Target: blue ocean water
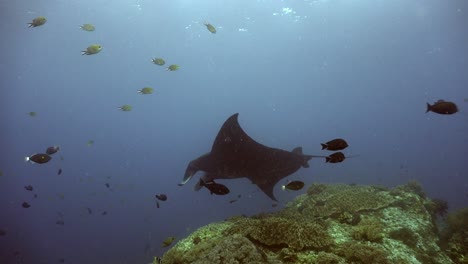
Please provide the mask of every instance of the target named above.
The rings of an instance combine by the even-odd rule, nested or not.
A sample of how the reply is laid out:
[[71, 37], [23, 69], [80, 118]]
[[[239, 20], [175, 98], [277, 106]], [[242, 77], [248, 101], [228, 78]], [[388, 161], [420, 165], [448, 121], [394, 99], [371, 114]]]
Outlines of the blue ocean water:
[[[158, 0], [80, 1], [76, 0], [4, 1], [0, 2], [1, 25], [0, 84], [2, 130], [0, 164], [0, 227], [6, 234], [0, 237], [0, 263], [112, 263], [147, 263], [167, 250], [160, 245], [167, 236], [182, 238], [200, 226], [241, 214], [249, 215], [278, 210], [305, 190], [284, 193], [280, 187], [288, 179], [306, 182], [376, 184], [392, 187], [413, 180], [419, 181], [430, 197], [447, 200], [451, 210], [468, 206], [468, 99], [468, 30], [468, 2], [464, 0], [440, 1], [433, 0], [291, 1], [166, 1]], [[306, 154], [329, 155], [319, 144], [335, 138], [345, 138], [350, 146], [343, 151], [347, 156], [360, 155], [336, 164], [328, 164], [322, 159], [311, 159], [309, 168], [300, 170], [277, 184], [275, 194], [279, 201], [278, 206], [246, 178], [218, 181], [229, 187], [231, 193], [225, 196], [210, 195], [209, 190], [192, 191], [199, 174], [183, 187], [178, 186], [190, 161], [209, 151], [219, 129], [225, 120], [238, 112], [240, 125], [253, 139], [267, 146], [289, 150], [301, 145]], [[459, 112], [451, 116], [425, 112], [426, 102], [433, 103], [441, 98], [458, 104]], [[55, 144], [62, 149], [46, 164], [25, 163], [23, 157], [42, 152]], [[80, 52], [92, 44], [102, 45], [102, 52], [83, 57]], [[47, 23], [30, 29], [27, 24], [39, 16], [47, 17]], [[157, 209], [154, 194], [166, 193], [168, 197]], [[80, 31], [79, 26], [85, 23], [96, 25], [95, 32]], [[152, 95], [140, 95], [136, 91], [144, 87], [155, 88]], [[155, 65], [150, 60], [156, 57], [165, 58], [166, 66]], [[134, 106], [130, 113], [117, 110], [124, 103]], [[210, 23], [217, 28], [216, 34], [209, 33], [203, 23]], [[181, 69], [171, 72], [164, 69], [171, 64], [179, 64]], [[23, 201], [29, 203], [31, 208], [22, 208]], [[33, 191], [24, 190], [25, 185], [33, 186]]]

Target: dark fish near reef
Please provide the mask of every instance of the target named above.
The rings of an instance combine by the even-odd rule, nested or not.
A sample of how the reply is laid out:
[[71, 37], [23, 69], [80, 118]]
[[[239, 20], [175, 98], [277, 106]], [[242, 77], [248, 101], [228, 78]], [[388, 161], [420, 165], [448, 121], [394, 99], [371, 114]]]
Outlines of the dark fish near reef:
[[171, 236], [167, 238], [162, 242], [162, 247], [167, 247], [171, 245], [176, 238], [177, 237]]
[[52, 158], [52, 157], [46, 154], [34, 154], [28, 157], [25, 157], [25, 162], [29, 161], [33, 163], [43, 164], [49, 162]]
[[302, 189], [304, 186], [304, 182], [300, 181], [292, 181], [287, 184], [282, 186], [282, 190], [292, 190], [296, 191]]
[[62, 169], [59, 169], [57, 173], [59, 175], [63, 174], [62, 173]]
[[160, 195], [155, 195], [156, 198], [161, 201], [166, 201], [167, 199], [167, 195], [163, 194], [158, 194]]
[[448, 102], [443, 100], [439, 100], [432, 105], [431, 106], [428, 102], [427, 104], [427, 108], [426, 113], [430, 111], [440, 114], [449, 115], [458, 112], [458, 109], [456, 104], [452, 102]]
[[30, 206], [31, 205], [26, 202], [23, 202], [22, 205], [23, 208], [29, 208]]
[[28, 191], [33, 191], [33, 187], [30, 185], [26, 186], [23, 187]]
[[273, 191], [274, 187], [278, 181], [294, 173], [302, 167], [309, 168], [308, 161], [313, 157], [319, 156], [303, 155], [301, 147], [296, 147], [292, 152], [265, 146], [255, 141], [243, 131], [238, 122], [238, 114], [236, 113], [227, 119], [224, 123], [215, 139], [210, 152], [203, 155], [196, 159], [191, 161], [187, 167], [183, 180], [179, 185], [184, 185], [199, 171], [205, 171], [205, 178], [204, 182], [209, 182], [215, 179], [233, 179], [246, 177], [259, 187], [267, 196], [276, 201]]
[[349, 146], [348, 145], [346, 141], [344, 139], [338, 138], [339, 139], [334, 139], [325, 143], [321, 143], [322, 149], [323, 150], [328, 150], [333, 151], [342, 150]]
[[339, 163], [345, 160], [346, 159], [345, 155], [341, 152], [337, 152], [332, 154], [327, 157], [326, 158], [326, 162], [329, 163]]
[[50, 148], [49, 146], [46, 150], [46, 154], [51, 155], [57, 153], [60, 149], [60, 147], [58, 146], [51, 146]]
[[345, 160], [345, 159], [354, 158], [352, 157], [357, 157], [360, 155], [347, 156], [347, 157], [341, 152], [337, 152], [332, 154], [327, 157], [325, 157], [327, 163], [339, 163]]
[[224, 185], [216, 183], [212, 180], [206, 181], [206, 176], [202, 176], [197, 184], [194, 189], [197, 191], [201, 189], [202, 187], [206, 187], [210, 192], [210, 194], [223, 195], [225, 195], [229, 193], [231, 191]]
[[160, 257], [154, 257], [153, 263], [151, 264], [162, 264], [163, 262], [162, 263], [162, 258]]

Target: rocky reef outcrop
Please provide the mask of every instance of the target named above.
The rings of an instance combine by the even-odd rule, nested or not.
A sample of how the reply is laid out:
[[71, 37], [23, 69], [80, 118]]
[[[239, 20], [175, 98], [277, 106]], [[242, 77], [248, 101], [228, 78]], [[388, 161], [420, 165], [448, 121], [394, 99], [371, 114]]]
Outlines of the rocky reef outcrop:
[[283, 209], [274, 213], [264, 213], [251, 217], [238, 216], [202, 227], [180, 241], [163, 256], [163, 264], [207, 263], [215, 264], [264, 263], [319, 263], [327, 264], [362, 263], [436, 264], [465, 263], [467, 236], [467, 225], [463, 225], [465, 211], [456, 216], [449, 216], [454, 230], [446, 233], [446, 238], [441, 241], [436, 223], [438, 213], [445, 210], [436, 202], [427, 198], [418, 183], [413, 182], [389, 190], [385, 187], [337, 184], [314, 184], [309, 187], [306, 194], [300, 195]]

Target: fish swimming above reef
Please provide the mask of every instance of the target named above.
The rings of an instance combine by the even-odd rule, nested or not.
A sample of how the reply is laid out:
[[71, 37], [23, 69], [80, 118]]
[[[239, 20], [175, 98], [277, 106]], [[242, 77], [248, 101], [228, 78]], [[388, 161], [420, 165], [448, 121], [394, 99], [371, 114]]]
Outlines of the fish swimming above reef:
[[458, 109], [456, 104], [452, 102], [445, 101], [440, 99], [432, 105], [431, 106], [428, 102], [427, 105], [426, 113], [430, 111], [434, 112], [435, 113], [447, 115], [453, 114], [458, 112]]
[[274, 186], [282, 179], [292, 174], [301, 168], [309, 168], [308, 161], [313, 157], [319, 157], [321, 156], [303, 155], [301, 147], [296, 147], [292, 152], [265, 146], [255, 141], [243, 131], [238, 122], [238, 114], [236, 113], [227, 119], [224, 123], [215, 139], [210, 152], [203, 155], [193, 160], [188, 164], [183, 180], [179, 185], [184, 185], [199, 171], [206, 172], [203, 177], [205, 182], [211, 181], [215, 179], [233, 179], [245, 177], [249, 179], [261, 189], [267, 196], [276, 201], [273, 191]]
[[25, 157], [25, 162], [31, 161], [29, 162], [33, 163], [42, 164], [49, 162], [52, 158], [52, 157], [46, 154], [40, 153], [38, 154], [34, 154], [28, 157]]
[[167, 199], [167, 195], [165, 194], [158, 194], [160, 195], [155, 195], [156, 198], [161, 201], [166, 201]]
[[326, 158], [326, 162], [329, 163], [339, 163], [345, 160], [346, 159], [345, 155], [341, 152], [337, 152], [330, 155]]
[[176, 238], [177, 237], [171, 236], [167, 237], [162, 243], [162, 247], [167, 247], [171, 245]]
[[205, 175], [201, 177], [198, 183], [195, 187], [196, 192], [197, 191], [201, 189], [202, 187], [206, 187], [210, 192], [210, 194], [223, 195], [230, 193], [230, 191], [225, 185], [219, 184], [215, 182], [212, 180], [206, 180], [206, 175]]
[[347, 156], [347, 157], [341, 152], [336, 152], [326, 157], [326, 163], [340, 163], [344, 161], [345, 159], [350, 158], [357, 157], [360, 155]]
[[343, 139], [339, 138], [335, 139], [334, 139], [325, 143], [321, 143], [322, 149], [322, 150], [326, 149], [327, 150], [333, 151], [342, 150], [348, 147], [348, 146], [347, 142]]
[[46, 150], [46, 154], [51, 155], [57, 153], [60, 149], [60, 147], [58, 146], [51, 146], [50, 148], [49, 146]]
[[290, 181], [292, 182], [288, 182], [287, 184], [282, 186], [282, 190], [295, 190], [293, 191], [301, 190], [304, 186], [304, 182], [300, 181]]

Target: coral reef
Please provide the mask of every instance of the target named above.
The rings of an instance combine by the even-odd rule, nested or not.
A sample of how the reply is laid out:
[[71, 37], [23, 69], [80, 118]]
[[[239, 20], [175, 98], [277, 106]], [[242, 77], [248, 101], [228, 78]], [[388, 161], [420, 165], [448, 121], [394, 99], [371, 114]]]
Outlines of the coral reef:
[[368, 263], [390, 264], [397, 263], [413, 264], [438, 263], [442, 264], [459, 263], [463, 256], [466, 259], [468, 233], [466, 229], [468, 216], [468, 211], [448, 216], [448, 228], [446, 232], [446, 243], [450, 257], [439, 247], [437, 229], [434, 224], [433, 217], [435, 211], [441, 212], [447, 207], [442, 203], [437, 204], [427, 198], [420, 186], [415, 182], [389, 190], [378, 186], [367, 186], [336, 184], [332, 185], [314, 184], [309, 187], [306, 194], [298, 196], [283, 209], [274, 213], [262, 213], [253, 217], [238, 216], [200, 228], [186, 238], [179, 241], [174, 247], [164, 254], [163, 263], [168, 264], [201, 263], [220, 264], [255, 263], [296, 263], [300, 264], [317, 263], [323, 264]]
[[447, 220], [447, 224], [446, 228], [442, 232], [442, 246], [446, 249], [447, 253], [454, 263], [461, 264], [468, 264], [468, 208], [463, 208], [453, 212], [448, 215]]

